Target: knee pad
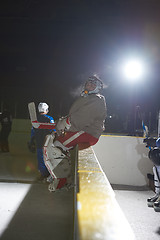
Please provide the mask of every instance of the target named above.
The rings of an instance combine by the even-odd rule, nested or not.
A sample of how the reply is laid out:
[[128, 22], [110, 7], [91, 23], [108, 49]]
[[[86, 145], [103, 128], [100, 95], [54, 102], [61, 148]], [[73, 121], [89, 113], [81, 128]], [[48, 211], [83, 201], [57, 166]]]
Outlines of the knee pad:
[[149, 151], [149, 152], [148, 156], [150, 160], [155, 164], [153, 165], [160, 166], [160, 149], [157, 147], [154, 148]]
[[71, 170], [70, 164], [70, 160], [59, 148], [55, 147], [53, 141], [54, 137], [51, 136], [53, 135], [48, 135], [45, 142], [43, 149], [44, 162], [47, 168], [51, 175], [52, 176], [55, 178], [67, 178], [70, 173], [70, 168]]

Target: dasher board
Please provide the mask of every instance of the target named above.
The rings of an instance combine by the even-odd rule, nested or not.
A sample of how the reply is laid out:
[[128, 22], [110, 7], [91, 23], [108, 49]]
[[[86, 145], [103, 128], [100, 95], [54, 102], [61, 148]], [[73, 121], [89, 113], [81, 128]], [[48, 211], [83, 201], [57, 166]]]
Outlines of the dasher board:
[[79, 237], [80, 240], [122, 240], [131, 240], [135, 239], [133, 232], [128, 222], [118, 204], [115, 198], [115, 194], [111, 186], [98, 161], [92, 148], [89, 148], [85, 150], [79, 151], [78, 160], [79, 187], [79, 192], [77, 195], [77, 209], [78, 215]]

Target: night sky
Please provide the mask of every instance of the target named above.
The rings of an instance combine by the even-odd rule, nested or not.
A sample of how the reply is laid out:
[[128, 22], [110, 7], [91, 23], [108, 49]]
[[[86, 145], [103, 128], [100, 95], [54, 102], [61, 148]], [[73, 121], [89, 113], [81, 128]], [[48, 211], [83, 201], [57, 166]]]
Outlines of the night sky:
[[[81, 84], [93, 73], [98, 73], [104, 83], [109, 88], [104, 89], [103, 93], [106, 98], [109, 114], [116, 114], [125, 115], [131, 108], [132, 103], [140, 105], [144, 112], [151, 112], [155, 113], [160, 107], [160, 83], [159, 79], [160, 57], [160, 0], [113, 0], [109, 1], [105, 0], [76, 0], [72, 1], [68, 0], [63, 1], [45, 0], [7, 0], [0, 3], [0, 56], [1, 60], [0, 69], [1, 87], [0, 93], [1, 111], [4, 103], [8, 103], [14, 115], [16, 111], [17, 117], [28, 117], [27, 103], [31, 101], [45, 101], [50, 105], [51, 113], [57, 116], [66, 114]], [[139, 56], [145, 59], [148, 65], [144, 81], [135, 86], [124, 83], [123, 78], [118, 69], [119, 64], [121, 60], [130, 55]]]

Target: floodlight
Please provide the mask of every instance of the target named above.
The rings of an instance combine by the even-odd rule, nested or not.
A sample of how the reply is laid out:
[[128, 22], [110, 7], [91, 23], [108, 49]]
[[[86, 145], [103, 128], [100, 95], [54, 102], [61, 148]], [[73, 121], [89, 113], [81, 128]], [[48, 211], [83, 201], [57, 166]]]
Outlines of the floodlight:
[[133, 59], [135, 60], [130, 60], [126, 62], [123, 66], [123, 73], [126, 79], [134, 81], [137, 80], [141, 79], [144, 73], [144, 64], [139, 60]]

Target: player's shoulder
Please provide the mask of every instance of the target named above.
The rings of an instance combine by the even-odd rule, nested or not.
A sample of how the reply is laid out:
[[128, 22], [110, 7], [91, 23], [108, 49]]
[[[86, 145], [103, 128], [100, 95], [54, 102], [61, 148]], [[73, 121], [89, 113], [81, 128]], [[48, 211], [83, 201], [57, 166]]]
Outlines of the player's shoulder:
[[51, 121], [49, 122], [54, 123], [54, 121], [53, 117], [52, 117], [48, 115], [44, 115]]
[[50, 122], [49, 118], [45, 115], [43, 114], [41, 115], [40, 115], [37, 117], [39, 122]]

